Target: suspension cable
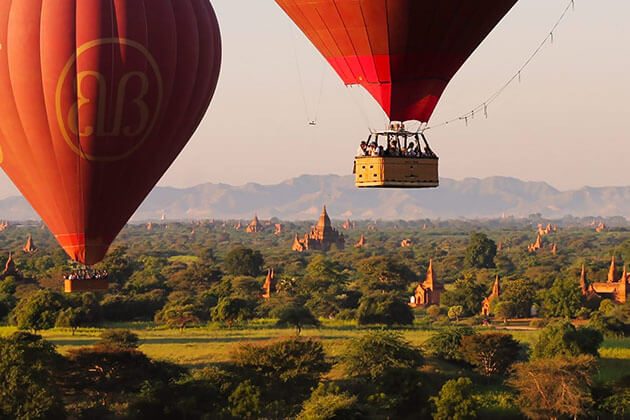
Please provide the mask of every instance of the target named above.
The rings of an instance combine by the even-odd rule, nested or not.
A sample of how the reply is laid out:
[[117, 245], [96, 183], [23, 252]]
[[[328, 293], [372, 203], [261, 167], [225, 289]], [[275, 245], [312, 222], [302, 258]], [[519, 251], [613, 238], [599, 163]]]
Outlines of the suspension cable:
[[559, 26], [563, 22], [570, 11], [575, 11], [575, 0], [569, 0], [568, 4], [554, 25], [543, 40], [530, 56], [511, 78], [485, 101], [468, 112], [456, 117], [438, 124], [424, 127], [421, 131], [426, 131], [437, 128], [443, 127], [455, 122], [464, 121], [466, 125], [478, 114], [483, 114], [488, 119], [488, 106], [501, 96], [507, 88], [511, 86], [516, 81], [521, 82], [522, 74], [524, 70], [528, 67], [544, 48], [548, 44], [554, 44], [554, 33]]

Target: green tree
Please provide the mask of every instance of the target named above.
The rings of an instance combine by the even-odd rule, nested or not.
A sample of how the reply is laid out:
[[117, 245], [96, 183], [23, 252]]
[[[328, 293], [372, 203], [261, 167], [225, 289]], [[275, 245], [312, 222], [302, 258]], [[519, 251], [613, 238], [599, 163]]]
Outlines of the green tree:
[[0, 338], [0, 377], [2, 381], [0, 388], [0, 418], [25, 420], [50, 419], [65, 419], [64, 407], [60, 392], [60, 387], [57, 381], [62, 377], [63, 359], [55, 350], [54, 346], [37, 336], [22, 332], [18, 332], [9, 337]]
[[424, 398], [422, 387], [422, 375], [418, 368], [423, 365], [423, 357], [420, 349], [414, 346], [402, 337], [400, 333], [383, 330], [375, 330], [350, 341], [340, 356], [341, 365], [357, 393], [363, 397], [379, 414], [375, 417], [406, 416], [413, 410], [415, 415], [425, 415], [424, 407], [419, 409], [418, 401]]
[[319, 327], [321, 324], [319, 320], [315, 317], [307, 307], [298, 304], [294, 302], [292, 302], [285, 305], [283, 305], [275, 309], [272, 313], [277, 319], [277, 324], [280, 326], [285, 326], [290, 325], [296, 329], [296, 335], [300, 335], [303, 327], [308, 326]]
[[520, 345], [510, 334], [496, 333], [487, 333], [464, 336], [461, 341], [461, 352], [465, 360], [472, 365], [484, 376], [500, 375], [505, 374], [508, 370], [518, 359], [522, 350]]
[[357, 266], [361, 290], [366, 294], [388, 292], [396, 292], [401, 293], [406, 290], [408, 284], [416, 279], [414, 273], [405, 265], [394, 259], [383, 256], [375, 256], [360, 261]]
[[534, 300], [536, 296], [536, 289], [531, 282], [524, 280], [515, 280], [504, 283], [504, 289], [501, 296], [501, 301], [511, 303], [512, 313], [508, 318], [526, 318], [531, 316], [531, 308], [534, 303]]
[[486, 288], [469, 278], [465, 278], [456, 281], [453, 288], [444, 292], [441, 299], [442, 304], [449, 307], [454, 306], [462, 306], [464, 310], [463, 315], [466, 316], [472, 316], [481, 312], [481, 304], [486, 294]]
[[54, 327], [59, 312], [63, 309], [65, 304], [63, 296], [61, 294], [47, 290], [39, 290], [21, 299], [11, 314], [11, 318], [13, 322], [19, 329], [36, 331], [50, 329]]
[[627, 419], [630, 415], [630, 387], [626, 387], [624, 388], [614, 390], [614, 394], [607, 397], [601, 401], [598, 408], [612, 418], [617, 419]]
[[323, 255], [316, 255], [311, 260], [306, 267], [304, 271], [303, 287], [307, 290], [311, 291], [318, 290], [324, 290], [335, 284], [345, 281], [345, 276], [341, 273], [342, 267]]
[[238, 247], [231, 250], [226, 256], [224, 262], [225, 271], [230, 274], [240, 276], [250, 276], [255, 277], [261, 274], [264, 259], [261, 253], [252, 249], [244, 247]]
[[539, 335], [538, 340], [534, 346], [532, 354], [534, 358], [573, 357], [583, 354], [598, 356], [598, 350], [603, 341], [603, 336], [601, 332], [590, 328], [576, 328], [571, 322], [558, 322], [550, 325], [544, 328]]
[[261, 391], [259, 387], [253, 384], [248, 379], [239, 384], [229, 397], [228, 401], [230, 405], [230, 414], [236, 418], [243, 419], [254, 419], [259, 418], [262, 410]]
[[139, 346], [139, 336], [129, 330], [121, 329], [108, 329], [101, 334], [100, 339], [96, 344], [97, 347], [103, 349], [128, 350], [128, 351], [137, 349]]
[[359, 302], [359, 307], [357, 311], [357, 320], [360, 325], [380, 324], [393, 325], [409, 325], [413, 324], [414, 316], [413, 312], [409, 306], [395, 295], [390, 293], [376, 293], [361, 298]]
[[456, 326], [454, 327], [448, 327], [441, 329], [435, 334], [428, 339], [424, 346], [430, 354], [431, 353], [435, 358], [453, 362], [460, 362], [464, 361], [461, 351], [461, 342], [463, 337], [476, 334], [471, 327], [464, 327]]
[[240, 369], [239, 374], [241, 378], [251, 381], [252, 386], [258, 387], [262, 393], [261, 400], [266, 403], [259, 417], [266, 417], [283, 418], [297, 414], [313, 388], [318, 384], [322, 376], [330, 369], [321, 342], [310, 339], [295, 338], [264, 345], [243, 344], [232, 355], [232, 361]]
[[224, 298], [219, 299], [218, 303], [212, 310], [212, 320], [216, 322], [223, 322], [230, 326], [231, 326], [235, 323], [246, 321], [254, 318], [255, 313], [253, 309], [254, 305], [251, 301], [239, 298], [224, 297]]
[[472, 394], [473, 388], [473, 384], [470, 378], [461, 377], [455, 380], [450, 380], [445, 383], [440, 391], [438, 396], [431, 399], [434, 404], [436, 409], [433, 415], [433, 420], [461, 420], [476, 419], [477, 415], [478, 405]]
[[125, 246], [119, 246], [109, 251], [103, 261], [96, 266], [97, 269], [107, 271], [108, 275], [108, 280], [113, 283], [124, 284], [132, 275], [137, 268], [127, 254], [128, 248]]
[[338, 387], [332, 384], [328, 385], [320, 383], [318, 387], [313, 392], [308, 400], [304, 403], [303, 408], [297, 417], [297, 420], [357, 420], [365, 418], [365, 417], [358, 407], [358, 398], [343, 391]]
[[483, 233], [472, 233], [470, 237], [469, 244], [465, 252], [464, 263], [467, 268], [473, 268], [477, 269], [488, 268], [495, 268], [494, 258], [495, 258], [497, 251], [497, 245]]
[[200, 323], [200, 319], [197, 315], [197, 308], [192, 304], [185, 304], [181, 305], [175, 304], [167, 304], [157, 315], [156, 313], [155, 321], [160, 324], [164, 324], [171, 328], [178, 328], [182, 333], [188, 325]]
[[262, 282], [258, 279], [248, 276], [237, 276], [230, 279], [231, 283], [232, 297], [239, 297], [244, 299], [248, 299], [254, 296], [259, 296], [262, 292]]
[[506, 323], [508, 319], [515, 317], [516, 313], [517, 313], [516, 306], [512, 301], [506, 300], [500, 300], [494, 307], [493, 312], [496, 318], [501, 319]]
[[448, 317], [457, 321], [459, 321], [459, 319], [462, 315], [464, 313], [464, 309], [462, 305], [457, 305], [455, 306], [451, 306], [448, 310]]
[[127, 417], [134, 420], [155, 419], [219, 419], [225, 417], [225, 411], [229, 404], [226, 398], [220, 389], [223, 384], [205, 378], [185, 377], [176, 381], [163, 382], [159, 381], [151, 381], [145, 384], [138, 395], [132, 399], [127, 412]]
[[128, 403], [130, 394], [137, 394], [148, 383], [168, 383], [180, 377], [183, 373], [184, 369], [177, 365], [166, 362], [157, 362], [150, 359], [143, 353], [129, 346], [98, 343], [92, 347], [85, 347], [69, 350], [67, 357], [70, 363], [67, 380], [73, 389], [81, 390], [81, 394], [84, 400], [90, 403], [90, 409], [107, 410], [120, 404]]
[[394, 369], [415, 369], [421, 366], [424, 361], [421, 350], [405, 340], [401, 334], [396, 332], [383, 330], [373, 330], [358, 338], [350, 340], [341, 356], [342, 364], [347, 375], [375, 379], [383, 375], [386, 371]]
[[604, 301], [605, 302], [610, 302], [606, 300], [601, 302], [604, 308], [592, 313], [589, 322], [588, 326], [601, 332], [608, 337], [625, 337], [630, 336], [630, 302], [623, 305], [604, 306]]
[[75, 335], [76, 331], [82, 324], [83, 318], [84, 320], [83, 314], [80, 308], [67, 308], [58, 312], [57, 318], [55, 322], [55, 327], [60, 328], [70, 328], [73, 336]]
[[537, 359], [528, 363], [515, 364], [513, 376], [508, 383], [517, 390], [519, 396], [518, 401], [520, 407], [524, 414], [533, 419], [558, 419], [565, 416], [575, 418], [583, 416], [587, 417], [593, 403], [591, 392], [592, 377], [596, 366], [596, 361], [592, 356], [583, 355], [572, 358]]
[[553, 285], [544, 295], [544, 299], [543, 308], [546, 315], [554, 317], [561, 317], [574, 318], [581, 307], [582, 297], [579, 285], [573, 278], [560, 278], [555, 280]]

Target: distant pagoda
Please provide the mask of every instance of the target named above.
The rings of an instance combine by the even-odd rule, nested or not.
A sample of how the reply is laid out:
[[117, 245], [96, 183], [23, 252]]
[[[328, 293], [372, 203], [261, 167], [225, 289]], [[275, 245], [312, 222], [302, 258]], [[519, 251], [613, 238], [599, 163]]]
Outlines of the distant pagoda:
[[492, 303], [496, 300], [500, 299], [501, 292], [500, 277], [501, 276], [497, 275], [494, 282], [491, 295], [485, 298], [482, 303], [482, 309], [481, 313], [485, 316], [489, 316], [492, 310]]
[[414, 295], [411, 299], [410, 306], [415, 308], [418, 307], [427, 307], [433, 305], [439, 305], [442, 292], [444, 291], [444, 286], [437, 281], [437, 277], [434, 271], [433, 265], [433, 261], [431, 258], [424, 281], [419, 283], [415, 290]]
[[353, 246], [356, 248], [364, 248], [367, 244], [367, 242], [365, 236], [362, 234], [360, 237], [359, 241]]
[[36, 252], [37, 250], [32, 239], [32, 235], [29, 234], [27, 238], [27, 240], [23, 248], [23, 251], [26, 253], [31, 254]]
[[345, 249], [345, 236], [332, 227], [332, 223], [327, 212], [326, 206], [324, 206], [318, 222], [316, 226], [312, 227], [310, 233], [304, 235], [304, 236], [301, 240], [296, 233], [292, 247], [292, 250], [299, 252], [303, 252], [307, 250], [314, 250], [329, 251], [332, 245], [336, 245], [338, 249]]
[[13, 258], [13, 254], [10, 252], [8, 256], [7, 260], [5, 264], [5, 267], [2, 273], [2, 277], [4, 278], [4, 277], [17, 274], [17, 269]]
[[275, 272], [273, 268], [268, 269], [268, 270], [264, 285], [263, 286], [263, 291], [262, 298], [265, 299], [269, 299], [274, 291], [275, 291], [276, 286], [275, 279]]
[[264, 228], [262, 224], [260, 222], [256, 214], [255, 216], [246, 228], [246, 232], [249, 233], [256, 233], [261, 232]]
[[580, 288], [583, 296], [588, 300], [597, 299], [609, 299], [619, 304], [623, 304], [628, 301], [628, 297], [630, 277], [627, 272], [626, 266], [624, 264], [622, 276], [618, 279], [616, 274], [617, 270], [615, 257], [613, 255], [606, 282], [597, 282], [589, 283], [587, 279], [586, 268], [582, 265], [580, 280]]

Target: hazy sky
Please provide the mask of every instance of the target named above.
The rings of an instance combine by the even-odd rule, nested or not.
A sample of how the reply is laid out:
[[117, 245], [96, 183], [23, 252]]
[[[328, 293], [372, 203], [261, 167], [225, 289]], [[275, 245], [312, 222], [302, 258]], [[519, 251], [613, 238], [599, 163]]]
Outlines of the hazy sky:
[[[366, 137], [368, 126], [381, 127], [385, 122], [375, 102], [357, 90], [344, 87], [304, 37], [299, 34], [273, 0], [212, 0], [221, 23], [224, 45], [224, 61], [218, 90], [207, 116], [186, 149], [159, 185], [188, 186], [206, 182], [244, 183], [248, 182], [273, 183], [302, 174], [350, 174], [357, 142]], [[477, 118], [467, 127], [462, 123], [431, 131], [429, 138], [434, 149], [441, 157], [441, 176], [458, 179], [499, 175], [546, 181], [562, 189], [590, 186], [630, 184], [630, 2], [626, 0], [575, 0], [576, 10], [570, 14], [555, 34], [555, 43], [544, 50], [522, 76], [522, 82], [509, 89], [489, 110], [489, 119]], [[433, 118], [434, 123], [460, 115], [482, 102], [510, 77], [545, 36], [568, 2], [564, 0], [521, 0], [459, 72], [444, 95]], [[13, 191], [3, 174], [0, 183], [0, 195], [4, 196]], [[318, 125], [314, 127], [306, 124], [317, 113]], [[307, 114], [303, 97], [309, 105]]]

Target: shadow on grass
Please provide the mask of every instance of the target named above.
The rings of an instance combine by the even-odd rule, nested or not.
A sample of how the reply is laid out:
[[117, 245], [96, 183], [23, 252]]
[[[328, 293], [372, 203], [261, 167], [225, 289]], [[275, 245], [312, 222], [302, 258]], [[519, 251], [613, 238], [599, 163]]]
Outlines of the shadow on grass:
[[141, 345], [148, 345], [171, 344], [214, 344], [219, 343], [254, 342], [271, 340], [277, 338], [273, 336], [261, 336], [249, 337], [243, 336], [221, 337], [189, 337], [183, 336], [181, 337], [149, 337], [141, 339]]
[[595, 378], [598, 383], [606, 383], [615, 382], [625, 376], [627, 376], [630, 371], [630, 359], [604, 358], [600, 358], [599, 371]]

